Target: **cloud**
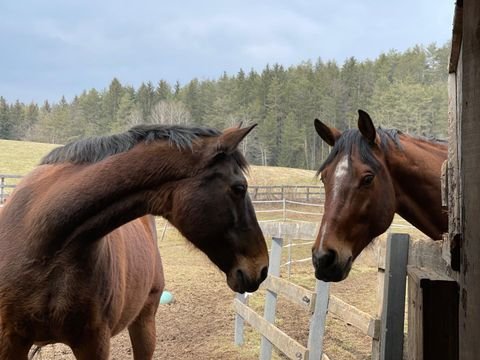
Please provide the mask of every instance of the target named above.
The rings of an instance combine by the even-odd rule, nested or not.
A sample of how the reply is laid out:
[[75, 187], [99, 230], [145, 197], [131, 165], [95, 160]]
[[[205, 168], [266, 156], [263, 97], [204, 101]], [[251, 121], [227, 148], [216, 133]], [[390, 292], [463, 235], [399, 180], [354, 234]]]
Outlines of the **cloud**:
[[194, 78], [216, 78], [225, 71], [235, 74], [240, 68], [261, 70], [267, 64], [279, 63], [288, 66], [307, 60], [334, 59], [341, 63], [346, 57], [374, 58], [382, 52], [394, 48], [402, 51], [418, 43], [445, 42], [451, 35], [452, 4], [439, 3], [435, 0], [407, 0], [394, 2], [381, 0], [307, 1], [268, 0], [262, 1], [245, 0], [241, 2], [223, 1], [184, 1], [169, 3], [150, 0], [129, 1], [52, 0], [47, 3], [26, 0], [21, 2], [3, 2], [0, 6], [0, 42], [2, 46], [1, 67], [8, 70], [0, 73], [0, 94], [8, 99], [58, 99], [63, 93], [69, 98], [87, 88], [105, 88], [114, 76], [123, 82], [138, 86], [143, 81], [156, 81], [164, 79], [172, 83], [179, 79], [183, 84]]

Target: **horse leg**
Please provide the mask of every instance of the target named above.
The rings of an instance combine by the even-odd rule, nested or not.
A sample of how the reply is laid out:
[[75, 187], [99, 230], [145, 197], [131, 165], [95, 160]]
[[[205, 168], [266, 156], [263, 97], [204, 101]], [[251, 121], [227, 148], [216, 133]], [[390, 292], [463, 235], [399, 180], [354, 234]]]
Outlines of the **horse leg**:
[[110, 331], [106, 328], [101, 330], [89, 332], [83, 336], [84, 341], [82, 341], [79, 345], [75, 346], [71, 346], [73, 352], [77, 360], [108, 360], [110, 353]]
[[147, 302], [141, 312], [132, 324], [128, 328], [133, 350], [134, 360], [148, 360], [152, 359], [156, 343], [156, 333], [155, 316], [161, 294], [151, 293]]
[[0, 359], [5, 360], [27, 360], [29, 351], [33, 343], [26, 340], [16, 335], [10, 335], [0, 334]]

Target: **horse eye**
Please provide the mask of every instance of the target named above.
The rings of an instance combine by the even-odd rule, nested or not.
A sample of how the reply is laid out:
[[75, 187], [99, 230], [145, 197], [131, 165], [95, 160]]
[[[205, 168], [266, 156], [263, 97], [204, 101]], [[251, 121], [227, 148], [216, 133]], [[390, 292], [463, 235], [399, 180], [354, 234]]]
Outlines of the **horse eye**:
[[231, 188], [234, 194], [238, 195], [239, 196], [244, 196], [247, 190], [247, 186], [242, 184], [236, 184], [238, 185], [233, 185]]
[[369, 174], [365, 176], [364, 176], [361, 181], [361, 186], [366, 186], [370, 185], [373, 182], [374, 176], [375, 175]]

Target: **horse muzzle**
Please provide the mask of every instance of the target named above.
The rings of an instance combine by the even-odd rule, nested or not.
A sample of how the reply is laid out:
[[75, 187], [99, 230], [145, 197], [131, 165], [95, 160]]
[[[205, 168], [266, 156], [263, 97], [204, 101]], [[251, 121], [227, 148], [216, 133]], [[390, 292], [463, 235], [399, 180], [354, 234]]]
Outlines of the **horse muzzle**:
[[334, 250], [330, 249], [328, 250], [317, 250], [312, 253], [312, 260], [315, 270], [315, 277], [319, 280], [327, 282], [338, 282], [344, 280], [348, 275], [351, 269], [353, 260], [351, 255], [344, 258], [339, 256], [339, 254]]
[[241, 268], [237, 268], [232, 270], [227, 277], [227, 283], [232, 290], [239, 293], [249, 292], [253, 292], [257, 290], [262, 282], [266, 279], [268, 272], [268, 266], [263, 266], [258, 274], [252, 274], [248, 272]]

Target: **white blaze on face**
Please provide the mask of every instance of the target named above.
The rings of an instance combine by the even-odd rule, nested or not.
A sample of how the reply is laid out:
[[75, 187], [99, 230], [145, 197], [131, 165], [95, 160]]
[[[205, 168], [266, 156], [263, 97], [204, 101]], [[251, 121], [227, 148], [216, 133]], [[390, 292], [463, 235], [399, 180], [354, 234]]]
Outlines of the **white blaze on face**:
[[[335, 169], [333, 180], [333, 188], [332, 203], [336, 200], [342, 184], [346, 177], [348, 173], [349, 164], [348, 159], [348, 155], [344, 155], [342, 159], [338, 163]], [[324, 223], [321, 232], [319, 249], [322, 249], [325, 238], [327, 227], [327, 223]]]
[[319, 249], [322, 250], [324, 241], [325, 240], [325, 236], [327, 225], [327, 223], [324, 223], [322, 228], [321, 233]]
[[346, 177], [348, 173], [349, 164], [348, 159], [348, 155], [344, 155], [337, 165], [334, 173], [333, 182], [333, 191], [332, 202], [335, 202], [343, 182]]

